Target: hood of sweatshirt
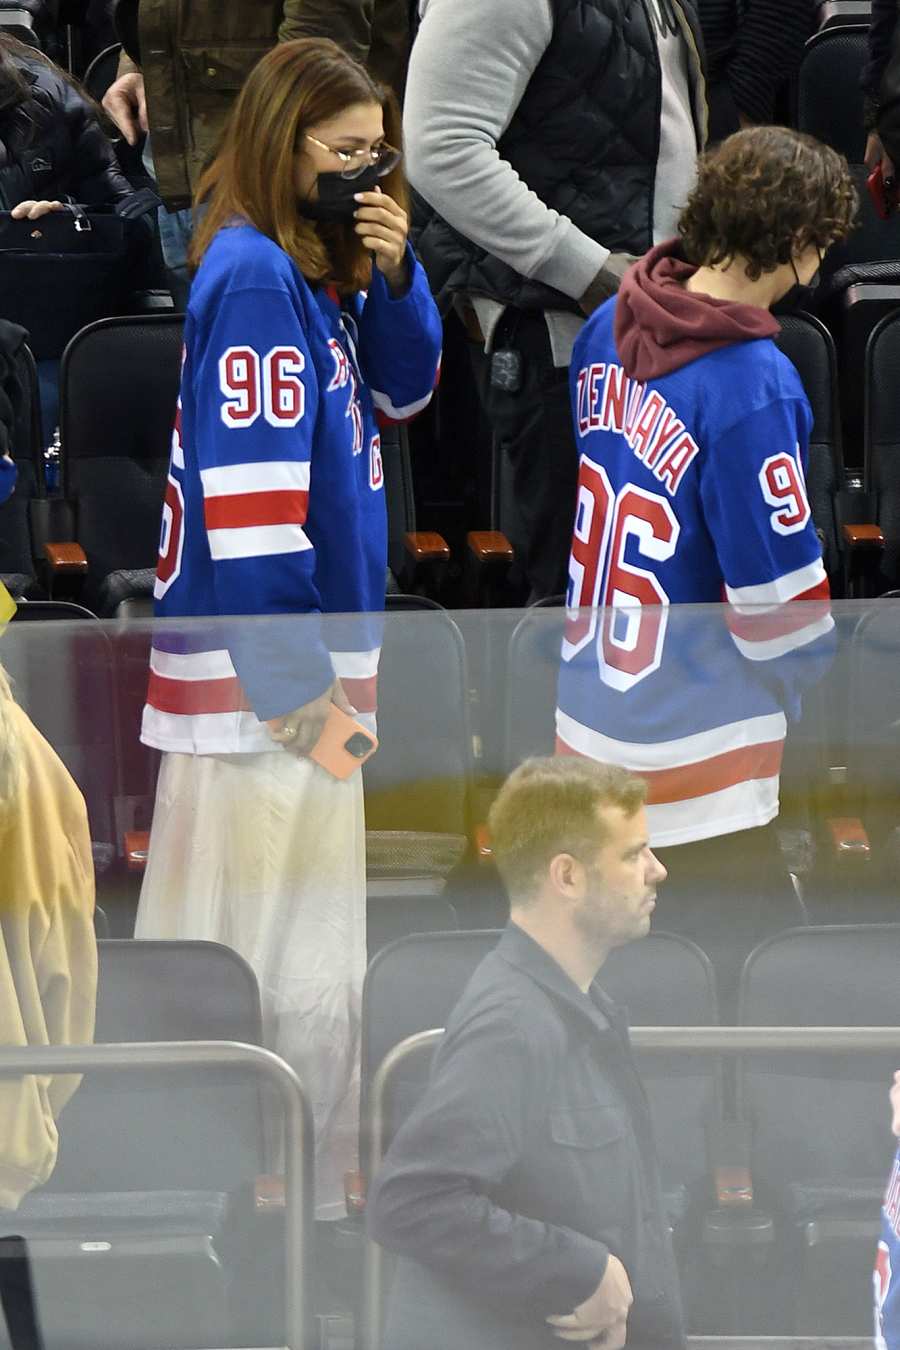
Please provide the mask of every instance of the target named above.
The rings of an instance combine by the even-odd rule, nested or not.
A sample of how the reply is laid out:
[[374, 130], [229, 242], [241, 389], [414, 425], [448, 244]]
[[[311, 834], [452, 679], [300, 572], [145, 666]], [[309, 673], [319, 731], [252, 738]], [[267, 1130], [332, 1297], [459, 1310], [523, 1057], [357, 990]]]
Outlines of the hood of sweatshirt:
[[687, 291], [684, 284], [697, 269], [680, 257], [680, 242], [672, 239], [653, 248], [628, 270], [619, 288], [614, 321], [614, 338], [618, 354], [627, 375], [642, 382], [663, 376], [716, 349], [736, 343], [775, 336], [781, 327], [768, 310]]

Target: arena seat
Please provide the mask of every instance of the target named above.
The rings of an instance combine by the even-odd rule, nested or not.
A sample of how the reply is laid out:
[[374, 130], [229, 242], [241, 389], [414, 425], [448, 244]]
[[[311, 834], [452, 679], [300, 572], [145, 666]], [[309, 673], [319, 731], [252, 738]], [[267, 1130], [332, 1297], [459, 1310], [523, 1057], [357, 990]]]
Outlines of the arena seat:
[[[761, 1052], [740, 1056], [738, 1075], [738, 1107], [752, 1130], [751, 1163], [754, 1188], [763, 1192], [779, 1217], [793, 1325], [786, 1328], [798, 1335], [865, 1336], [871, 1324], [871, 1269], [879, 1227], [880, 1201], [893, 1150], [886, 1097], [896, 1064], [894, 1054], [862, 1055], [853, 1051], [842, 1054], [801, 1053], [768, 1057]], [[747, 960], [741, 982], [738, 1020], [747, 1026], [897, 1026], [897, 972], [900, 961], [900, 924], [811, 927], [782, 934], [765, 941]]]
[[44, 593], [36, 570], [34, 528], [34, 514], [41, 511], [46, 496], [43, 459], [43, 443], [36, 366], [30, 351], [26, 345], [20, 350], [18, 376], [24, 396], [13, 431], [11, 450], [18, 469], [16, 485], [12, 496], [0, 506], [0, 579], [15, 599], [39, 596]]
[[79, 545], [87, 559], [86, 577], [77, 598], [100, 615], [112, 613], [121, 596], [109, 592], [109, 576], [124, 569], [153, 568], [156, 561], [163, 501], [180, 374], [183, 318], [172, 313], [100, 320], [77, 333], [64, 354], [61, 369], [61, 488], [70, 513], [68, 541]]
[[798, 78], [797, 107], [797, 125], [800, 130], [809, 133], [843, 153], [851, 163], [863, 163], [866, 134], [863, 117], [863, 97], [859, 79], [866, 56], [866, 32], [864, 27], [845, 24], [827, 27], [813, 35], [806, 44]]
[[[884, 542], [880, 565], [882, 589], [900, 586], [900, 420], [897, 415], [896, 392], [900, 378], [900, 309], [884, 318], [873, 331], [866, 348], [865, 385], [864, 487], [872, 499], [875, 510], [874, 518], [881, 530]], [[897, 298], [900, 303], [900, 285]]]
[[[32, 1263], [42, 1332], [48, 1343], [93, 1350], [106, 1344], [143, 1350], [162, 1345], [199, 1347], [266, 1343], [247, 1339], [240, 1304], [253, 1294], [241, 1284], [238, 1233], [262, 1166], [262, 1098], [256, 1076], [219, 1070], [197, 1075], [170, 1070], [133, 1074], [88, 1074], [60, 1119], [60, 1159], [49, 1183], [26, 1198], [16, 1216], [16, 1232], [26, 1238]], [[251, 969], [232, 951], [212, 943], [100, 941], [96, 1042], [230, 1040], [259, 1045], [261, 1034], [258, 990]]]

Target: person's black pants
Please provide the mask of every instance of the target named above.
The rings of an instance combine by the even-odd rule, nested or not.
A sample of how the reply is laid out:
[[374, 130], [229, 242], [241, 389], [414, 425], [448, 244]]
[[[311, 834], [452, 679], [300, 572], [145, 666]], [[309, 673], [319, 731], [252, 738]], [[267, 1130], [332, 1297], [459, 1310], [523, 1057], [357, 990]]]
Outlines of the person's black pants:
[[30, 1264], [24, 1239], [17, 1236], [0, 1237], [0, 1300], [12, 1350], [44, 1350], [39, 1329]]
[[554, 367], [544, 314], [507, 310], [497, 328], [493, 343], [494, 351], [516, 351], [521, 359], [521, 386], [515, 391], [495, 387], [491, 381], [491, 358], [473, 348], [473, 358], [479, 394], [495, 438], [494, 525], [508, 535], [516, 554], [515, 574], [524, 599], [535, 600], [565, 593], [575, 508], [578, 464], [568, 384], [568, 367]]

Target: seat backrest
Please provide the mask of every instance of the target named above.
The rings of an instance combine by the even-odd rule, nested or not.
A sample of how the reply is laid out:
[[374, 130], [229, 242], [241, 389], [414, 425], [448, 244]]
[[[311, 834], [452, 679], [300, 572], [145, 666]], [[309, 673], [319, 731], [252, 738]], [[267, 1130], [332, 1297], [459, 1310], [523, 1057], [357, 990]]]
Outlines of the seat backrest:
[[79, 606], [50, 601], [33, 601], [20, 605], [4, 641], [3, 662], [11, 678], [16, 699], [64, 763], [84, 795], [87, 805], [92, 842], [113, 848], [115, 844], [114, 804], [117, 778], [117, 744], [114, 708], [113, 650], [108, 634], [91, 614]]
[[400, 576], [405, 556], [404, 535], [415, 530], [415, 508], [407, 427], [399, 424], [386, 424], [381, 428], [380, 435], [388, 525], [388, 565], [394, 576]]
[[900, 604], [895, 598], [877, 602], [859, 619], [852, 637], [849, 678], [847, 762], [854, 801], [864, 816], [867, 829], [874, 847], [880, 850], [887, 834], [900, 823], [900, 679]]
[[378, 752], [365, 766], [366, 811], [371, 860], [373, 836], [380, 835], [385, 845], [386, 872], [390, 872], [392, 850], [401, 866], [401, 856], [408, 848], [411, 861], [416, 857], [416, 837], [429, 835], [462, 841], [468, 837], [472, 767], [472, 750], [468, 711], [468, 680], [465, 648], [459, 628], [445, 611], [429, 607], [420, 613], [392, 612], [389, 596], [378, 682]]
[[[753, 1130], [752, 1159], [753, 1173], [781, 1193], [789, 1185], [881, 1177], [892, 1151], [887, 1098], [897, 1055], [850, 1053], [747, 1054], [740, 1058], [738, 1086], [738, 1104]], [[781, 933], [763, 943], [747, 958], [740, 985], [739, 1020], [745, 1026], [897, 1026], [900, 924], [809, 927]]]
[[828, 27], [813, 36], [806, 45], [798, 79], [798, 125], [800, 130], [809, 133], [843, 153], [851, 163], [863, 163], [866, 134], [863, 115], [863, 98], [859, 79], [867, 56], [866, 30], [860, 26], [845, 25]]
[[[230, 1190], [262, 1170], [260, 1088], [253, 1072], [216, 1070], [87, 1075], [60, 1119], [60, 1157], [49, 1186], [55, 1191]], [[233, 951], [216, 943], [108, 940], [98, 942], [99, 964], [96, 1042], [230, 1040], [253, 1044], [262, 1043], [258, 986], [250, 967]]]
[[33, 550], [29, 519], [30, 502], [44, 495], [42, 452], [42, 434], [37, 375], [34, 359], [26, 345], [19, 350], [16, 373], [23, 399], [15, 409], [16, 415], [11, 450], [17, 466], [17, 479], [14, 493], [0, 508], [0, 573], [15, 573], [34, 576]]
[[93, 323], [77, 334], [64, 353], [61, 370], [61, 472], [63, 492], [75, 507], [77, 540], [87, 552], [90, 568], [88, 591], [116, 569], [155, 567], [162, 507], [180, 377], [183, 316], [158, 313], [137, 318], [112, 318]]
[[552, 754], [555, 746], [555, 711], [565, 613], [564, 609], [537, 607], [527, 611], [514, 629], [508, 645], [504, 703], [505, 723], [504, 734], [503, 767], [508, 774], [527, 756]]
[[812, 409], [813, 425], [810, 438], [807, 489], [814, 522], [822, 540], [825, 565], [829, 575], [835, 575], [839, 564], [835, 511], [835, 496], [842, 484], [843, 472], [839, 417], [837, 411], [837, 363], [833, 339], [822, 323], [811, 315], [793, 314], [779, 317], [781, 332], [775, 342], [796, 368]]
[[84, 74], [82, 82], [86, 90], [97, 103], [101, 102], [109, 88], [116, 79], [122, 44], [117, 42], [108, 46], [94, 56]]
[[864, 457], [866, 490], [874, 494], [877, 504], [878, 522], [886, 539], [880, 570], [893, 585], [900, 576], [900, 419], [897, 415], [896, 391], [900, 375], [900, 311], [882, 320], [873, 332], [867, 345], [865, 367], [865, 414]]
[[[420, 1031], [443, 1027], [475, 970], [501, 936], [500, 930], [472, 930], [456, 933], [411, 935], [384, 949], [369, 966], [364, 987], [362, 1021], [362, 1063], [364, 1118], [372, 1080], [379, 1065], [392, 1046]], [[709, 960], [694, 944], [673, 934], [657, 933], [610, 954], [598, 981], [614, 1002], [626, 1006], [631, 1025], [715, 1025], [718, 1019], [713, 973]], [[638, 1065], [649, 1096], [665, 1183], [688, 1185], [700, 1179], [706, 1172], [705, 1122], [717, 1108], [719, 1097], [719, 1067], [707, 1056], [641, 1054]], [[424, 1091], [428, 1065], [419, 1055], [394, 1076], [388, 1104], [387, 1137], [391, 1137]]]

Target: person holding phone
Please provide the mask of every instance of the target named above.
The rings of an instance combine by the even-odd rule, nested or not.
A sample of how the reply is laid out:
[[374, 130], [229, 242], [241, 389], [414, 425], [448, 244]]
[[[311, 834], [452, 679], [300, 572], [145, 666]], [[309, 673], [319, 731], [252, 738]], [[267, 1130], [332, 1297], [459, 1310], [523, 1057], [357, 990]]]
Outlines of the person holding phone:
[[[372, 729], [387, 559], [387, 524], [377, 413], [400, 421], [428, 404], [440, 364], [440, 322], [425, 278], [409, 246], [396, 102], [331, 40], [304, 39], [274, 47], [254, 69], [236, 102], [219, 154], [199, 183], [198, 200], [206, 209], [191, 246], [194, 277], [186, 318], [181, 393], [173, 439], [155, 592], [161, 620], [213, 615], [215, 623], [156, 628], [141, 738], [163, 752], [136, 935], [212, 939], [230, 944], [250, 962], [260, 982], [266, 1043], [297, 1069], [312, 1100], [316, 1129], [318, 1219], [343, 1214], [343, 1172], [355, 1168], [358, 1126], [359, 1005], [366, 958], [364, 818], [360, 773], [343, 777], [334, 756], [309, 757], [341, 714]], [[343, 756], [359, 750], [354, 729], [337, 744]]]

